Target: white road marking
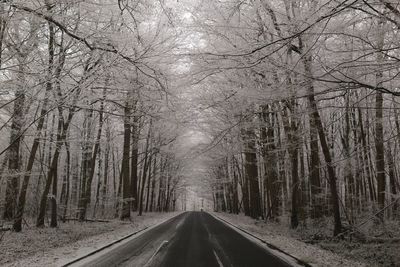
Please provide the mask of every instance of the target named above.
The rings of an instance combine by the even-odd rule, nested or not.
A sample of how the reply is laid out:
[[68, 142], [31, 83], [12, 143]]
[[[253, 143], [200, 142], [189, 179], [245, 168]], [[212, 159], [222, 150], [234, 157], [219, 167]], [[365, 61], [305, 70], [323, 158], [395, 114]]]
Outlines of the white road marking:
[[184, 220], [185, 222], [186, 217], [186, 215], [183, 219], [178, 222], [175, 228], [176, 230], [182, 225], [183, 225]]
[[216, 252], [215, 251], [214, 249], [213, 251], [214, 255], [217, 260], [218, 263], [220, 267], [224, 267], [224, 266], [221, 261]]
[[[95, 251], [99, 251], [92, 255], [80, 255], [77, 257], [72, 259], [73, 263], [72, 264], [71, 259], [63, 259], [56, 261], [55, 265], [60, 266], [78, 266], [76, 267], [86, 266], [92, 261], [97, 259], [111, 252], [111, 251], [128, 243], [135, 239], [136, 239], [148, 232], [164, 223], [173, 219], [182, 214], [182, 212], [174, 216], [170, 217], [152, 225], [153, 226], [146, 227], [140, 230], [140, 229], [134, 233], [129, 234], [115, 241], [109, 243], [102, 248], [93, 250]], [[119, 240], [116, 244], [115, 242]], [[187, 215], [183, 216], [186, 217]]]
[[164, 240], [160, 245], [155, 252], [144, 266], [149, 266], [149, 265], [157, 254], [158, 254], [161, 249], [168, 244], [168, 241], [166, 240]]
[[208, 213], [209, 214], [224, 224], [254, 243], [255, 243], [262, 248], [266, 250], [280, 259], [292, 266], [304, 266], [299, 263], [298, 263], [296, 259], [291, 256], [289, 256], [286, 254], [277, 250], [269, 248], [266, 244], [269, 244], [261, 242], [261, 239], [255, 237], [247, 233], [242, 229], [241, 228], [221, 219], [220, 217], [214, 214]]

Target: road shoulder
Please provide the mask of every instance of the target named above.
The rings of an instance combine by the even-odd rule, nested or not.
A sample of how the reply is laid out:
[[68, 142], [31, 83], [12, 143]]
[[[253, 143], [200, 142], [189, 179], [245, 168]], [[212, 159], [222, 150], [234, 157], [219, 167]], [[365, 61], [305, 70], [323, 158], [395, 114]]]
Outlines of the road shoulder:
[[[20, 243], [30, 247], [21, 249], [29, 250], [29, 254], [20, 256], [19, 259], [14, 257], [10, 257], [8, 262], [3, 262], [1, 266], [62, 266], [75, 259], [86, 255], [135, 232], [139, 232], [143, 230], [147, 230], [168, 220], [180, 214], [182, 212], [173, 212], [171, 213], [150, 213], [140, 217], [136, 216], [133, 218], [133, 222], [112, 221], [108, 227], [106, 232], [102, 231], [97, 234], [94, 233], [90, 236], [83, 236], [80, 238], [80, 233], [84, 227], [96, 227], [91, 222], [84, 226], [76, 224], [77, 227], [61, 225], [58, 229], [44, 229], [41, 231], [34, 229], [22, 233], [10, 233], [10, 235], [15, 234], [19, 236], [11, 236], [6, 240], [19, 239], [32, 239], [31, 245], [24, 242]], [[72, 233], [75, 237], [77, 241], [63, 243], [63, 236], [70, 236]], [[40, 240], [40, 244], [35, 241], [35, 239]], [[52, 242], [54, 239], [58, 239], [56, 243]], [[34, 230], [34, 236], [31, 235]]]
[[[345, 259], [341, 256], [331, 252], [309, 244], [307, 244], [289, 236], [278, 234], [271, 229], [267, 228], [265, 223], [261, 223], [242, 215], [237, 215], [221, 213], [210, 212], [211, 215], [223, 221], [227, 222], [227, 225], [231, 224], [230, 227], [237, 227], [236, 230], [241, 233], [248, 232], [249, 236], [253, 236], [253, 240], [257, 242], [269, 244], [290, 255], [313, 266], [324, 267], [328, 266], [333, 267], [351, 266], [354, 267], [362, 267], [366, 266], [365, 264], [347, 259]], [[278, 256], [288, 259], [286, 255], [275, 250]], [[244, 231], [237, 230], [238, 228]]]

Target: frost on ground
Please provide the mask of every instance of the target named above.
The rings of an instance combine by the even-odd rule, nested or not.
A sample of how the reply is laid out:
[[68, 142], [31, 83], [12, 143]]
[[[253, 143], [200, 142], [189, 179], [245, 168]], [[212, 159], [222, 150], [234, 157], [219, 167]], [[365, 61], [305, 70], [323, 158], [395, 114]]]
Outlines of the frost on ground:
[[270, 222], [266, 223], [262, 221], [258, 221], [242, 215], [237, 215], [221, 213], [212, 213], [215, 215], [253, 234], [263, 240], [279, 248], [289, 254], [314, 266], [323, 267], [338, 267], [349, 266], [353, 267], [370, 266], [377, 266], [375, 265], [367, 264], [348, 258], [346, 258], [342, 255], [321, 248], [315, 245], [307, 244], [299, 240], [295, 232], [289, 231], [287, 227], [276, 223]]
[[59, 266], [73, 259], [84, 255], [109, 243], [119, 239], [131, 233], [159, 223], [177, 215], [179, 213], [146, 213], [145, 215], [133, 217], [133, 222], [115, 220], [108, 222], [87, 222], [83, 223], [77, 222], [60, 223], [59, 228], [46, 228], [40, 229], [33, 227], [25, 229], [22, 233], [9, 232], [0, 233], [3, 237], [0, 240], [0, 266]]

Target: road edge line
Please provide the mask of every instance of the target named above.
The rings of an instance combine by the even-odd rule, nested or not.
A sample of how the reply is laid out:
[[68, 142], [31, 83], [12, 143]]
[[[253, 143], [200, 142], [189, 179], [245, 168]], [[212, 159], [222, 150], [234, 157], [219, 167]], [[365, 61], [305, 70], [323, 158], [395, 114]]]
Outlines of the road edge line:
[[158, 226], [182, 214], [183, 212], [180, 213], [172, 217], [155, 224], [150, 226], [147, 226], [134, 232], [122, 237], [122, 238], [113, 241], [105, 245], [86, 254], [77, 258], [76, 258], [69, 262], [60, 266], [61, 267], [67, 267], [96, 254], [119, 243], [127, 239], [145, 231], [145, 230], [149, 230]]
[[166, 246], [170, 243], [169, 242], [168, 240], [164, 240], [156, 250], [144, 266], [144, 267], [149, 266], [149, 265], [157, 254]]
[[238, 230], [256, 239], [261, 242], [265, 245], [271, 250], [275, 250], [291, 258], [296, 261], [296, 263], [300, 264], [301, 266], [308, 267], [312, 267], [314, 266], [310, 264], [288, 253], [276, 246], [272, 244], [244, 229], [226, 220], [215, 214], [214, 214], [207, 212], [207, 213], [226, 224], [232, 228], [237, 231]]

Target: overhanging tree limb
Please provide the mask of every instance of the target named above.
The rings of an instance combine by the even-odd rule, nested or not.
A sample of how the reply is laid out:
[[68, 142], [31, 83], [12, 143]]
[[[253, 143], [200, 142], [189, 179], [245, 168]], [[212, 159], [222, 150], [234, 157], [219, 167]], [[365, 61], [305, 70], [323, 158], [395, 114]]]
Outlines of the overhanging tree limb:
[[[86, 46], [92, 51], [97, 50], [111, 53], [116, 54], [136, 67], [140, 73], [156, 82], [164, 92], [168, 95], [167, 88], [162, 82], [156, 75], [155, 70], [149, 66], [143, 63], [138, 62], [137, 60], [125, 55], [111, 44], [107, 44], [110, 48], [98, 46], [92, 43], [86, 38], [78, 35], [69, 30], [67, 27], [50, 15], [44, 13], [38, 10], [33, 9], [28, 7], [15, 4], [10, 4], [10, 7], [30, 13], [47, 21], [56, 25], [59, 29], [72, 38], [82, 43]], [[146, 68], [152, 71], [155, 75], [150, 74], [138, 65], [142, 65], [145, 69]]]

